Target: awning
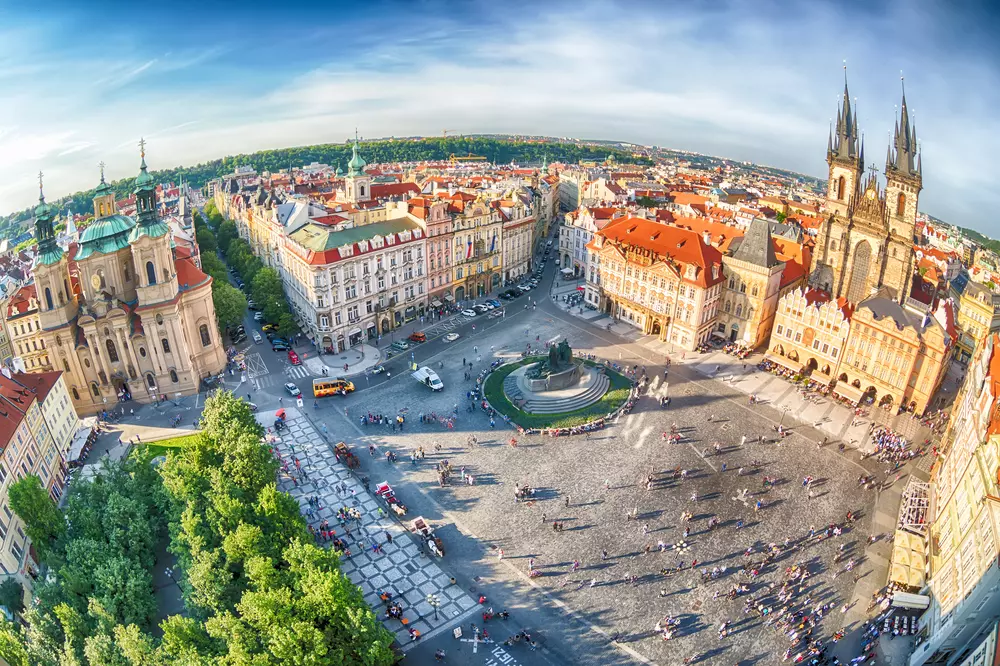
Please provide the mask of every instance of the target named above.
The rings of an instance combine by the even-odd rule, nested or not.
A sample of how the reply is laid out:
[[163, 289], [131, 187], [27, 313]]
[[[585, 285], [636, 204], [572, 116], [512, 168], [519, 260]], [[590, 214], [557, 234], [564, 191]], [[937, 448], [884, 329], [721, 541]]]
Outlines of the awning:
[[[913, 588], [922, 588], [924, 584], [926, 563], [924, 538], [905, 530], [897, 529], [894, 537], [892, 559], [889, 580]], [[926, 605], [920, 607], [926, 608]]]
[[918, 609], [922, 610], [928, 608], [931, 600], [929, 596], [902, 592], [896, 592], [892, 598], [892, 606], [901, 608]]
[[67, 456], [67, 462], [74, 462], [79, 458], [90, 436], [93, 432], [93, 426], [96, 425], [96, 417], [89, 417], [81, 421], [81, 426], [76, 432], [71, 442]]
[[450, 302], [454, 300], [453, 296], [450, 294], [446, 294], [442, 297], [445, 301]]
[[435, 300], [431, 301], [430, 305], [433, 307], [440, 307], [444, 304], [439, 300], [435, 299]]
[[712, 332], [712, 336], [717, 338], [721, 340], [725, 340], [727, 339], [725, 334], [716, 330]]
[[800, 363], [779, 355], [775, 355], [765, 354], [764, 359], [772, 362], [793, 372], [797, 373], [801, 371], [804, 365]]
[[360, 328], [355, 327], [355, 328], [350, 331], [348, 335], [360, 335], [362, 332]]
[[849, 400], [855, 404], [860, 401], [863, 395], [863, 391], [859, 388], [854, 387], [847, 382], [840, 381], [834, 386], [833, 391], [838, 395]]
[[570, 268], [564, 268], [560, 271], [563, 275], [572, 276], [574, 273], [574, 269]]

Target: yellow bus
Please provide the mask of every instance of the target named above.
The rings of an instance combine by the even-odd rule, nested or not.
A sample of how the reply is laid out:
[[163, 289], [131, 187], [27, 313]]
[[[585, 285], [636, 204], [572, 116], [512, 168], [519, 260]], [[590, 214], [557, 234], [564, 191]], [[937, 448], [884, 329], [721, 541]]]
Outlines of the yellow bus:
[[315, 398], [338, 394], [345, 395], [355, 390], [355, 385], [351, 382], [345, 379], [323, 378], [318, 378], [313, 380], [313, 391]]

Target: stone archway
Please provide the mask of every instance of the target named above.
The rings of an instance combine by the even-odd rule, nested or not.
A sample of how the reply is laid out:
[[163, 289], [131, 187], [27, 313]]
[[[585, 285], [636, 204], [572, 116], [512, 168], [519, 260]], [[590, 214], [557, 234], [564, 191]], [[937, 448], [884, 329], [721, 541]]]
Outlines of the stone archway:
[[455, 288], [455, 301], [460, 302], [464, 300], [466, 291], [464, 286], [460, 286]]
[[879, 402], [879, 407], [887, 408], [893, 405], [894, 399], [891, 394], [885, 394]]
[[383, 335], [390, 333], [390, 323], [388, 318], [383, 318], [381, 322], [381, 330]]
[[650, 331], [650, 335], [659, 335], [661, 332], [661, 326], [659, 320], [654, 319], [651, 326]]

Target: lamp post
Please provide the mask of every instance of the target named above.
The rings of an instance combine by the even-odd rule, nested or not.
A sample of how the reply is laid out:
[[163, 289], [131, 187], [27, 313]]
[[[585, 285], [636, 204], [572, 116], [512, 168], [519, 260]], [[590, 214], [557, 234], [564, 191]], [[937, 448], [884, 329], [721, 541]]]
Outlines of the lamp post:
[[427, 602], [434, 610], [434, 617], [436, 621], [438, 618], [438, 608], [440, 604], [440, 601], [437, 595], [433, 594], [429, 594], [425, 597]]

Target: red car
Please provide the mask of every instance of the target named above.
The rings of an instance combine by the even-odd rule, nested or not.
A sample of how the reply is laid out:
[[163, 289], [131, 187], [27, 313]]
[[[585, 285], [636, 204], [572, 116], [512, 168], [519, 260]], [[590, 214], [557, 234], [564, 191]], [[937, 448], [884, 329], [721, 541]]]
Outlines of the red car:
[[293, 365], [300, 365], [301, 361], [300, 359], [294, 350], [288, 350], [288, 358], [289, 362]]

